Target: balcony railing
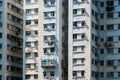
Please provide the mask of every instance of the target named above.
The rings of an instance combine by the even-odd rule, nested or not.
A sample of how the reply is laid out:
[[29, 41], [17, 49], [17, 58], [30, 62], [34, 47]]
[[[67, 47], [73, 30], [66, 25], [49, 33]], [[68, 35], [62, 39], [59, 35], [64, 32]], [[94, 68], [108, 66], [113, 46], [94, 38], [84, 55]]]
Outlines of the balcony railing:
[[41, 62], [43, 68], [54, 68], [56, 65], [56, 60], [54, 59], [43, 59]]

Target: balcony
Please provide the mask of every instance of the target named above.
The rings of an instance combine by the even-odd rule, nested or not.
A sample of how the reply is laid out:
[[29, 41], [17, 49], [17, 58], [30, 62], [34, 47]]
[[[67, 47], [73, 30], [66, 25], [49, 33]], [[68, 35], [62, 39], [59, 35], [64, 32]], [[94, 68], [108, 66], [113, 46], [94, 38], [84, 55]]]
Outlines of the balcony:
[[56, 17], [56, 15], [54, 11], [50, 11], [52, 12], [44, 12], [44, 19], [49, 19], [47, 20], [51, 19], [55, 19]]
[[44, 7], [55, 7], [56, 5], [54, 0], [52, 1], [47, 1], [45, 0], [44, 3]]
[[74, 78], [73, 76], [73, 80], [85, 80], [85, 78], [83, 77], [79, 77], [75, 76]]
[[50, 42], [45, 43], [45, 47], [50, 47], [48, 46], [54, 47], [55, 42], [54, 41], [50, 41]]
[[39, 51], [38, 50], [38, 47], [26, 47], [25, 50], [26, 53], [35, 52]]
[[24, 28], [26, 31], [29, 30], [37, 30], [38, 28], [38, 24], [34, 24], [36, 25], [28, 25], [24, 26]]
[[114, 7], [110, 6], [108, 6], [107, 8], [106, 6], [106, 11], [111, 12], [109, 11], [114, 11]]
[[49, 36], [44, 36], [44, 40], [45, 46], [54, 46], [55, 42], [55, 36], [53, 35]]
[[57, 64], [55, 59], [43, 59], [41, 62], [43, 68], [55, 68], [55, 67]]
[[107, 42], [105, 43], [104, 44], [105, 47], [110, 47], [115, 46], [113, 44], [108, 42], [107, 44]]
[[73, 0], [73, 4], [77, 4], [84, 3], [84, 0]]
[[55, 47], [50, 47], [52, 48], [44, 48], [43, 51], [45, 55], [54, 55], [55, 53]]

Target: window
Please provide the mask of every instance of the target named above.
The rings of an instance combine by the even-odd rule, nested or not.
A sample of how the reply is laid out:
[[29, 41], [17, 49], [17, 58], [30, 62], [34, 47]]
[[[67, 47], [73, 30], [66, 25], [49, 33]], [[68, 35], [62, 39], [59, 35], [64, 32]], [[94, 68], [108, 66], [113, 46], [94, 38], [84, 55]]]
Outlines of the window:
[[104, 19], [104, 14], [100, 14], [100, 19]]
[[35, 8], [34, 11], [36, 13], [38, 13], [38, 8]]
[[118, 12], [118, 17], [120, 17], [120, 12]]
[[94, 17], [94, 10], [92, 8], [92, 14]]
[[114, 62], [114, 60], [107, 60], [107, 65], [109, 66], [113, 66]]
[[92, 64], [94, 64], [94, 59], [92, 59]]
[[53, 48], [50, 49], [51, 52], [54, 52], [55, 50], [54, 46]]
[[30, 31], [26, 31], [26, 36], [32, 35], [31, 34], [31, 32]]
[[100, 2], [100, 7], [104, 7], [104, 2]]
[[38, 12], [38, 8], [33, 8], [35, 9], [26, 9], [26, 14], [37, 14]]
[[43, 72], [43, 76], [46, 77], [46, 72]]
[[51, 1], [51, 6], [55, 6], [55, 1]]
[[77, 46], [74, 46], [73, 49], [73, 51], [77, 51]]
[[36, 51], [34, 54], [34, 57], [38, 57], [38, 53]]
[[77, 71], [73, 71], [73, 76], [77, 76]]
[[26, 4], [35, 3], [39, 2], [37, 1], [39, 0], [26, 0]]
[[82, 34], [81, 37], [83, 40], [85, 38], [85, 34]]
[[113, 37], [107, 37], [107, 41], [113, 41]]
[[0, 10], [0, 19], [2, 19], [2, 12]]
[[113, 18], [113, 13], [107, 13], [107, 18]]
[[73, 2], [74, 4], [82, 2], [84, 2], [84, 0], [73, 0]]
[[36, 36], [37, 34], [38, 36], [38, 31], [34, 31]]
[[0, 38], [2, 38], [2, 33], [0, 33]]
[[120, 36], [118, 36], [118, 40], [120, 41]]
[[76, 64], [77, 63], [77, 59], [73, 59], [73, 64]]
[[104, 54], [104, 49], [100, 49], [100, 54]]
[[25, 78], [26, 79], [30, 79], [30, 75], [26, 75]]
[[35, 19], [34, 22], [34, 24], [38, 24], [38, 19]]
[[77, 9], [74, 9], [73, 11], [73, 15], [77, 14]]
[[18, 13], [21, 14], [23, 13], [22, 9], [19, 8], [15, 6], [10, 3], [7, 3], [8, 7], [9, 8]]
[[2, 80], [2, 75], [0, 75], [0, 80]]
[[73, 39], [77, 39], [77, 34], [73, 34]]
[[55, 12], [52, 11], [51, 14], [52, 18], [53, 17], [55, 16]]
[[0, 43], [0, 49], [2, 49], [2, 43]]
[[100, 77], [104, 77], [104, 72], [100, 72]]
[[31, 47], [31, 42], [26, 42], [26, 47]]
[[51, 71], [50, 74], [50, 76], [54, 76], [54, 71]]
[[114, 6], [114, 1], [107, 1], [107, 6]]
[[38, 23], [38, 19], [33, 19], [35, 20], [26, 20], [26, 25], [37, 25]]
[[120, 5], [120, 0], [118, 0], [118, 5]]
[[104, 42], [104, 38], [100, 38], [100, 41], [103, 42]]
[[120, 60], [118, 60], [118, 65], [120, 65]]
[[44, 24], [44, 30], [50, 30], [48, 31], [52, 30], [55, 30], [55, 24], [53, 23], [49, 24]]
[[118, 53], [120, 53], [120, 48], [118, 48]]
[[83, 22], [82, 20], [81, 25], [84, 26], [85, 24], [84, 20]]
[[2, 7], [2, 1], [0, 1], [0, 7]]
[[81, 71], [81, 76], [84, 76], [84, 71]]
[[112, 72], [107, 72], [107, 77], [110, 78], [114, 77], [114, 73]]
[[108, 26], [107, 24], [107, 30], [113, 30], [114, 29], [114, 25], [113, 24], [109, 24]]
[[83, 14], [85, 13], [85, 9], [83, 8], [81, 11], [82, 15]]
[[118, 72], [118, 77], [120, 77], [120, 72]]
[[31, 54], [30, 53], [26, 53], [26, 58], [30, 58], [31, 56]]
[[98, 41], [99, 37], [97, 36], [95, 36], [95, 41]]
[[0, 59], [2, 59], [2, 54], [0, 54]]
[[0, 27], [2, 27], [2, 22], [0, 22]]
[[34, 2], [38, 2], [38, 0], [34, 0]]
[[34, 79], [38, 79], [38, 75], [36, 73], [34, 76]]
[[120, 29], [120, 24], [118, 24], [118, 29]]
[[0, 70], [2, 70], [2, 65], [0, 63]]
[[84, 50], [85, 46], [80, 46], [82, 51]]
[[102, 59], [100, 62], [100, 66], [104, 66], [104, 61]]
[[10, 20], [12, 20], [12, 22], [16, 22], [21, 25], [23, 24], [23, 20], [9, 13], [7, 13], [7, 18]]
[[26, 0], [26, 4], [29, 4], [31, 1], [32, 0]]
[[114, 48], [107, 48], [107, 53], [109, 54], [113, 54], [114, 52]]
[[50, 18], [55, 17], [55, 12], [53, 11], [49, 12], [44, 12], [44, 18]]
[[73, 22], [73, 26], [77, 26], [77, 22]]
[[105, 30], [104, 29], [104, 25], [101, 25], [100, 28], [101, 31]]
[[30, 68], [30, 64], [26, 64], [26, 68]]
[[81, 59], [81, 63], [84, 63], [84, 60], [86, 59], [82, 58]]
[[31, 13], [31, 9], [26, 9], [26, 14], [30, 14]]
[[30, 25], [31, 24], [31, 20], [26, 20], [26, 25]]

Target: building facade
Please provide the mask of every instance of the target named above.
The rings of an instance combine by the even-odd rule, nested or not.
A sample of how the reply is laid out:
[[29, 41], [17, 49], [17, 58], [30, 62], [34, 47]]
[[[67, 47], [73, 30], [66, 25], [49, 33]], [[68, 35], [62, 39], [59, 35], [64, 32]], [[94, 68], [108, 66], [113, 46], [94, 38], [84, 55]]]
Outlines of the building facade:
[[[64, 64], [65, 62], [64, 58], [66, 58], [66, 62], [67, 60], [67, 58], [63, 56], [66, 51], [64, 50], [63, 52], [64, 47], [66, 47], [67, 43], [63, 46], [63, 38], [67, 36], [65, 34], [64, 36], [62, 35], [67, 32], [62, 32], [64, 31], [63, 28], [65, 29], [65, 19], [62, 18], [66, 16], [63, 14], [65, 10], [62, 6], [62, 5], [66, 6], [63, 4], [63, 0], [24, 0], [24, 39], [23, 43], [24, 47], [23, 54], [23, 80], [39, 80], [37, 79], [44, 80], [64, 80], [64, 77], [67, 77], [67, 72], [65, 68], [65, 66], [68, 64]], [[67, 80], [67, 78], [65, 79], [66, 80]], [[64, 2], [66, 2], [65, 0]], [[64, 73], [65, 71], [66, 73]]]
[[119, 80], [120, 78], [120, 57], [119, 59], [120, 55], [120, 33], [119, 35], [120, 29], [119, 30], [120, 24], [120, 1], [118, 0], [69, 0], [69, 7], [68, 30], [68, 38], [68, 80]]
[[24, 0], [24, 30], [23, 53], [23, 80], [39, 80], [37, 79], [46, 80], [119, 80], [120, 76], [120, 57], [119, 59], [120, 53], [120, 18], [120, 1], [118, 0], [67, 0]]
[[23, 1], [21, 0], [0, 0], [0, 80], [22, 80], [22, 40], [23, 42], [22, 38], [23, 24], [22, 16], [23, 12], [22, 8], [24, 7], [22, 7]]

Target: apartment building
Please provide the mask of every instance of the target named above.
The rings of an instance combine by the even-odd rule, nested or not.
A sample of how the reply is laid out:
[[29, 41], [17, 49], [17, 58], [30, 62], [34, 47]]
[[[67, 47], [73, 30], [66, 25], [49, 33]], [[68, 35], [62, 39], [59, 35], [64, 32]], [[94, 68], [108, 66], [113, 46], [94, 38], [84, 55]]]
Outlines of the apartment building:
[[120, 33], [120, 0], [69, 0], [69, 15], [68, 38], [69, 36], [68, 43], [68, 80], [119, 80], [120, 78]]
[[23, 1], [21, 0], [0, 0], [0, 80], [22, 80], [22, 40], [23, 42], [22, 37], [23, 24], [22, 17], [23, 11], [22, 9], [22, 5]]
[[[63, 4], [67, 2], [65, 0], [64, 2], [61, 0], [24, 0], [24, 37], [23, 57], [23, 80], [67, 80], [67, 78], [65, 79], [63, 78], [67, 77], [67, 72], [65, 66], [68, 65], [64, 63], [67, 61], [67, 56], [65, 57], [62, 56], [67, 54], [67, 51], [63, 50], [66, 46], [67, 44], [66, 42], [63, 46], [64, 37], [68, 36], [66, 35], [62, 35], [68, 32], [65, 32], [65, 29], [67, 29], [67, 27], [64, 21], [66, 21], [62, 18], [67, 16], [64, 14], [64, 12], [67, 8], [64, 9], [62, 6], [67, 6]], [[66, 51], [66, 54], [63, 53], [65, 53]], [[63, 59], [65, 58], [66, 60]]]

